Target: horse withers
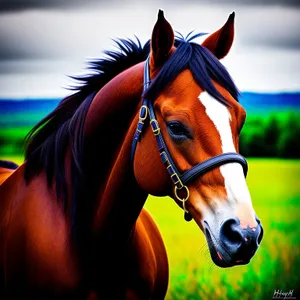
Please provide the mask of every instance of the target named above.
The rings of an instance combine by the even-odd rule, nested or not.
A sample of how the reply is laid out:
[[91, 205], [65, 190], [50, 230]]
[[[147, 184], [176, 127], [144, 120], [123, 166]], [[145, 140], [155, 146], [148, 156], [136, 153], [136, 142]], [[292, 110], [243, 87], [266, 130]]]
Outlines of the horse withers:
[[37, 124], [28, 135], [25, 162], [0, 185], [0, 299], [22, 299], [26, 296], [33, 299], [164, 299], [168, 284], [168, 261], [162, 238], [151, 216], [143, 207], [148, 194], [161, 196], [169, 195], [183, 208], [186, 220], [194, 219], [206, 236], [212, 259], [220, 268], [249, 263], [262, 239], [262, 226], [254, 211], [245, 179], [247, 168], [246, 160], [238, 154], [239, 134], [246, 116], [245, 110], [238, 102], [238, 91], [230, 76], [219, 60], [227, 55], [232, 45], [234, 33], [234, 14], [231, 14], [224, 26], [206, 38], [201, 45], [194, 41], [198, 35], [174, 38], [173, 29], [164, 17], [163, 12], [159, 10], [158, 19], [153, 29], [151, 40], [142, 46], [139, 41], [118, 40], [119, 52], [107, 52], [108, 58], [90, 62], [95, 73], [77, 79], [82, 83], [73, 94], [62, 100], [56, 109]]

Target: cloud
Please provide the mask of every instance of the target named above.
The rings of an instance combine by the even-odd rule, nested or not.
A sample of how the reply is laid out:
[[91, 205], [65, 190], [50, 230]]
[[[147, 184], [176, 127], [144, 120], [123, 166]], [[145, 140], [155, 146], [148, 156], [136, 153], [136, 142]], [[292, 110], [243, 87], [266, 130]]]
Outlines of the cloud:
[[0, 33], [0, 60], [13, 59], [27, 59], [78, 58], [82, 60], [86, 57], [99, 57], [103, 49], [111, 47], [112, 43], [111, 38], [120, 37], [134, 37], [135, 34], [145, 41], [150, 37], [151, 31], [156, 19], [156, 10], [152, 13], [137, 13], [130, 8], [122, 10], [103, 9], [92, 10], [74, 11], [70, 13], [66, 13], [59, 11], [30, 11], [19, 14], [7, 14], [0, 17]]
[[[113, 7], [118, 8], [116, 7], [127, 5], [131, 5], [135, 0], [122, 0], [124, 1], [118, 0], [47, 0], [49, 1], [41, 0], [1, 0], [0, 13], [10, 12], [15, 11], [20, 11], [34, 9], [63, 9], [78, 8], [90, 6], [97, 5], [101, 4], [102, 6]], [[300, 0], [223, 0], [225, 1], [217, 0], [187, 0], [183, 2], [182, 0], [174, 0], [171, 2], [175, 5], [182, 5], [197, 4], [204, 5], [215, 4], [222, 5], [226, 4], [233, 5], [244, 5], [251, 6], [255, 5], [268, 6], [273, 6], [275, 5], [283, 7], [284, 6], [291, 6], [300, 7]], [[165, 0], [156, 2], [160, 5], [165, 5], [170, 1]]]
[[46, 1], [42, 0], [1, 0], [0, 13], [19, 11], [29, 10], [34, 9], [45, 10], [50, 9], [64, 9], [75, 8], [86, 7], [101, 3], [102, 6], [107, 6], [105, 5], [112, 6], [114, 1], [84, 0], [50, 0]]
[[264, 47], [269, 48], [269, 52], [273, 49], [300, 49], [300, 37], [299, 33], [300, 23], [300, 10], [298, 9], [273, 7], [273, 8], [256, 9], [252, 8], [241, 11], [241, 15], [236, 17], [236, 31], [239, 35], [239, 40], [240, 44], [249, 47]]
[[[194, 0], [190, 0], [186, 2], [207, 4], [215, 4], [222, 5], [226, 4], [231, 5], [235, 5], [254, 6], [300, 6], [300, 4], [298, 0], [224, 0], [226, 1], [218, 0], [204, 0], [200, 1]], [[180, 0], [172, 0], [176, 3], [183, 2]]]
[[[144, 4], [117, 9], [101, 6], [92, 10], [87, 8], [66, 13], [62, 11], [28, 11], [21, 13], [6, 14], [0, 16], [0, 60], [23, 59], [55, 59], [72, 57], [82, 60], [86, 57], [98, 57], [103, 50], [112, 46], [111, 37], [131, 37], [135, 34], [144, 41], [150, 38], [152, 29], [157, 17], [157, 6], [153, 4], [144, 9]], [[298, 33], [300, 26], [300, 9], [273, 7], [262, 7], [258, 9], [254, 7], [243, 7], [221, 6], [216, 7], [196, 5], [186, 5], [180, 9], [173, 5], [165, 5], [165, 15], [175, 29], [185, 34], [194, 29], [206, 32], [212, 32], [224, 24], [231, 10], [236, 10], [236, 39], [235, 43], [239, 46], [252, 48], [257, 47], [273, 48], [300, 49], [300, 37]]]
[[[298, 79], [300, 72], [300, 51], [286, 50], [280, 51], [266, 52], [261, 49], [257, 49], [250, 52], [237, 52], [235, 48], [223, 62], [240, 90], [245, 91], [273, 92], [282, 91], [293, 91], [300, 90], [300, 83]], [[51, 60], [49, 61], [31, 61], [29, 64], [25, 61], [10, 62], [10, 67], [7, 74], [0, 74], [0, 97], [14, 98], [39, 97], [63, 97], [69, 95], [70, 91], [65, 88], [75, 83], [64, 74], [73, 74], [82, 68], [81, 62], [68, 62]], [[0, 69], [4, 67], [0, 61]], [[20, 73], [20, 66], [24, 71]]]
[[[236, 14], [236, 26], [235, 43], [230, 55], [231, 59], [229, 67], [233, 66], [232, 73], [241, 89], [263, 89], [272, 90], [272, 85], [276, 88], [300, 88], [294, 81], [299, 78], [300, 70], [299, 60], [300, 48], [300, 37], [298, 33], [300, 26], [300, 9], [292, 7], [243, 5], [237, 5], [238, 1], [227, 0], [225, 5], [198, 5], [195, 0], [186, 1], [184, 5], [179, 5], [179, 0], [157, 2], [145, 3], [137, 0], [124, 2], [126, 5], [115, 7], [111, 4], [103, 5], [101, 1], [90, 1], [88, 7], [84, 6], [80, 9], [31, 9], [0, 14], [0, 93], [4, 95], [17, 92], [16, 83], [18, 87], [19, 94], [35, 91], [42, 92], [44, 87], [48, 94], [54, 93], [55, 87], [57, 92], [61, 93], [60, 86], [65, 86], [66, 82], [70, 83], [65, 74], [72, 75], [85, 72], [85, 59], [90, 58], [101, 57], [104, 49], [110, 49], [114, 46], [110, 38], [121, 37], [133, 38], [135, 34], [144, 42], [150, 38], [153, 26], [156, 21], [158, 8], [163, 8], [166, 17], [170, 22], [175, 30], [179, 30], [184, 35], [193, 30], [205, 32], [213, 32], [223, 25], [230, 13], [234, 10]], [[67, 1], [50, 1], [53, 8], [77, 8], [82, 3], [77, 0], [71, 2]], [[41, 3], [36, 0], [27, 0], [28, 7], [34, 3]], [[46, 1], [41, 1], [44, 8], [48, 7]], [[211, 0], [210, 3], [216, 3], [216, 0]], [[257, 4], [258, 0], [251, 0]], [[10, 0], [14, 3], [23, 3]], [[275, 0], [267, 3], [276, 3]], [[47, 81], [51, 79], [52, 83]]]

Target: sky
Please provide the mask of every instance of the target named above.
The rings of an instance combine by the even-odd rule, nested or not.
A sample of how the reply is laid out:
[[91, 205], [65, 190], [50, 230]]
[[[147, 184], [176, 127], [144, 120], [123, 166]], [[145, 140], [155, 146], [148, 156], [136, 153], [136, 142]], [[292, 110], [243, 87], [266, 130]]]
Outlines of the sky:
[[114, 49], [113, 38], [134, 38], [135, 34], [144, 43], [151, 37], [152, 30], [157, 18], [158, 9], [163, 9], [166, 17], [174, 29], [185, 35], [191, 31], [212, 33], [223, 25], [232, 11], [236, 12], [235, 33], [235, 40], [229, 55], [222, 61], [241, 91], [271, 92], [290, 91], [300, 91], [300, 1], [288, 0], [163, 0], [142, 1], [134, 0], [112, 0], [108, 1], [98, 0], [0, 0], [0, 98], [59, 97], [63, 97], [71, 93], [67, 88], [75, 84], [67, 75], [87, 74], [87, 62], [92, 59], [102, 57], [104, 49]]

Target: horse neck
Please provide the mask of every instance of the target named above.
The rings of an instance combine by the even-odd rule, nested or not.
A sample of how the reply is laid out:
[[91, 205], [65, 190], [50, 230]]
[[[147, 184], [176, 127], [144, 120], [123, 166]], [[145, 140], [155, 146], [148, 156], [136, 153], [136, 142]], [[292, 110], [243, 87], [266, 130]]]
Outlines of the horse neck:
[[142, 93], [143, 79], [143, 64], [139, 64], [124, 72], [119, 75], [98, 92], [88, 112], [85, 126], [87, 167], [87, 171], [89, 183], [89, 192], [94, 203], [92, 207], [94, 214], [92, 228], [97, 237], [102, 237], [106, 233], [115, 238], [117, 234], [121, 238], [127, 238], [142, 208], [147, 196], [138, 186], [134, 177], [130, 157], [131, 145], [137, 122], [137, 111]]

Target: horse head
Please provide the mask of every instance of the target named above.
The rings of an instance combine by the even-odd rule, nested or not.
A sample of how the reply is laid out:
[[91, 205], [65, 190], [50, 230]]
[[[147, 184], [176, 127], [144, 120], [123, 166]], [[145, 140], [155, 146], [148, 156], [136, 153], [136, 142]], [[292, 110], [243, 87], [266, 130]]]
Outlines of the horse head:
[[140, 186], [149, 193], [160, 196], [169, 195], [185, 210], [187, 219], [193, 218], [205, 235], [212, 259], [217, 266], [226, 267], [248, 263], [256, 251], [262, 239], [263, 233], [262, 226], [254, 211], [245, 178], [247, 167], [244, 158], [239, 155], [239, 135], [246, 117], [245, 109], [238, 102], [238, 91], [230, 76], [219, 60], [228, 54], [234, 39], [234, 12], [230, 15], [224, 26], [206, 38], [201, 45], [192, 41], [195, 36], [174, 40], [174, 31], [161, 10], [152, 33], [150, 55], [145, 67], [144, 90], [139, 122], [132, 153], [135, 178]]

